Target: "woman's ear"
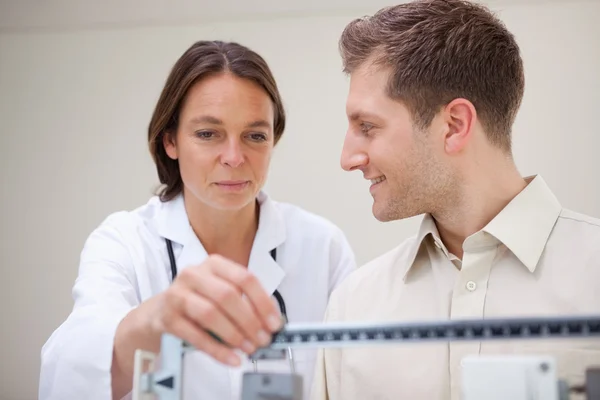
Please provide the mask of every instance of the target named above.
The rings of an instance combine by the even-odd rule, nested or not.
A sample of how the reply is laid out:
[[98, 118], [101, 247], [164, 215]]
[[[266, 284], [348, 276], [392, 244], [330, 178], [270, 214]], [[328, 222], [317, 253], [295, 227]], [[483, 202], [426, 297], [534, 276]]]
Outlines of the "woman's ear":
[[165, 131], [162, 136], [163, 140], [163, 145], [165, 149], [166, 153], [171, 159], [175, 160], [178, 158], [178, 154], [175, 134], [170, 131]]
[[458, 98], [449, 103], [444, 109], [444, 117], [448, 130], [445, 136], [445, 151], [449, 154], [455, 154], [463, 150], [470, 140], [472, 136], [477, 116], [474, 105], [466, 99]]

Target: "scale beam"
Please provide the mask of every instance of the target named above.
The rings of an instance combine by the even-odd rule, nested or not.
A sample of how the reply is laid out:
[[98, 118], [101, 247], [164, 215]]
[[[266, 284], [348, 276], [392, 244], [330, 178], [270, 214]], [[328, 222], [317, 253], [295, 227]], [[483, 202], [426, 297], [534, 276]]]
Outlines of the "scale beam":
[[281, 331], [274, 335], [272, 343], [267, 347], [259, 350], [252, 356], [258, 359], [265, 358], [260, 355], [271, 350], [305, 347], [321, 348], [326, 347], [342, 347], [409, 342], [463, 341], [518, 340], [561, 338], [579, 338], [600, 336], [600, 314], [591, 316], [559, 317], [511, 318], [478, 320], [472, 319], [408, 323], [369, 324], [360, 323], [289, 324]]
[[[572, 339], [594, 337], [600, 337], [600, 314], [587, 316], [471, 319], [440, 321], [396, 323], [337, 323], [287, 324], [284, 329], [274, 335], [270, 345], [259, 350], [249, 357], [254, 361], [268, 359], [282, 359], [288, 356], [287, 350], [298, 348], [314, 348], [382, 345], [396, 343], [416, 343], [462, 341], [555, 339]], [[146, 395], [155, 395], [161, 400], [180, 400], [182, 391], [182, 363], [185, 352], [196, 350], [187, 343], [169, 334], [164, 334], [162, 338], [160, 363], [155, 355], [138, 350], [135, 363], [133, 400], [141, 400]], [[274, 390], [286, 390], [282, 398], [288, 400], [301, 398], [299, 380], [301, 376], [294, 374], [250, 374], [245, 374], [245, 399], [256, 399]], [[150, 368], [143, 368], [143, 362], [150, 363]], [[160, 364], [160, 368], [154, 368], [155, 361]], [[272, 381], [268, 386], [265, 379]], [[594, 382], [597, 386], [597, 377]]]

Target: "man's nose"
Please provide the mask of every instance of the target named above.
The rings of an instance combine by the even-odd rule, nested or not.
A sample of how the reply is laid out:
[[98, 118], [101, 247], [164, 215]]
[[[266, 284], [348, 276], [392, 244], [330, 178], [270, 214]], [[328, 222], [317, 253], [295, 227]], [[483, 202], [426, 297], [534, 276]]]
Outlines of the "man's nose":
[[358, 141], [350, 132], [346, 134], [342, 151], [340, 163], [342, 168], [346, 171], [351, 171], [362, 168], [368, 164], [368, 156], [365, 150], [361, 148], [359, 141]]

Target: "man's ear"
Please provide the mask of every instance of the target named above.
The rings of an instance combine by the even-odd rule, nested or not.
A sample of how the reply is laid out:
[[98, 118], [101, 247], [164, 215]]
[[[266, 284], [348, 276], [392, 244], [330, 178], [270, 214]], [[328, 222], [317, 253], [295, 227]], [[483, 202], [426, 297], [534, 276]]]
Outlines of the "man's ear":
[[445, 135], [445, 151], [449, 154], [455, 154], [463, 150], [472, 137], [477, 117], [476, 110], [473, 104], [468, 100], [461, 98], [456, 98], [443, 108], [444, 121], [447, 128]]
[[163, 134], [163, 145], [167, 154], [171, 159], [175, 160], [178, 158], [178, 154], [176, 142], [176, 138], [174, 133], [170, 131], [165, 131]]

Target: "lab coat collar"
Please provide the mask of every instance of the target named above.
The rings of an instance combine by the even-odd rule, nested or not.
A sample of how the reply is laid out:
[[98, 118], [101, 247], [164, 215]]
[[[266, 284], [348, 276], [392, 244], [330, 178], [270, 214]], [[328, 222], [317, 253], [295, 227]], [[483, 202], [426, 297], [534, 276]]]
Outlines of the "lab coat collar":
[[167, 202], [161, 203], [157, 218], [157, 229], [159, 235], [174, 242], [182, 245], [186, 245], [191, 237], [194, 233], [188, 219], [183, 196], [180, 194], [173, 199]]
[[[541, 176], [536, 175], [526, 177], [527, 186], [516, 196], [511, 200], [507, 206], [482, 229], [506, 246], [523, 264], [530, 272], [534, 272], [553, 228], [562, 210], [561, 205]], [[402, 264], [406, 266], [403, 277], [405, 280], [414, 263], [423, 242], [429, 235], [449, 258], [449, 253], [441, 239], [434, 218], [429, 214], [425, 214], [417, 234]]]
[[[285, 220], [275, 203], [264, 191], [260, 191], [257, 198], [260, 208], [258, 228], [250, 256], [248, 268], [258, 279], [268, 293], [272, 294], [282, 281], [285, 275], [284, 269], [271, 256], [270, 252], [285, 242], [286, 236]], [[207, 256], [207, 252], [193, 231], [188, 218], [183, 197], [180, 195], [170, 201], [162, 204], [157, 220], [157, 229], [159, 235], [183, 246], [181, 253], [177, 257], [178, 272], [189, 266], [200, 264]]]
[[270, 252], [285, 242], [286, 236], [286, 229], [284, 217], [276, 206], [275, 202], [268, 197], [266, 193], [261, 191], [257, 197], [260, 207], [260, 211], [258, 228], [253, 247], [251, 252], [249, 266], [250, 271], [257, 277], [267, 292], [267, 293], [272, 294], [282, 281], [285, 275], [285, 271], [278, 263], [281, 259], [281, 251], [277, 251], [277, 261], [272, 258]]

